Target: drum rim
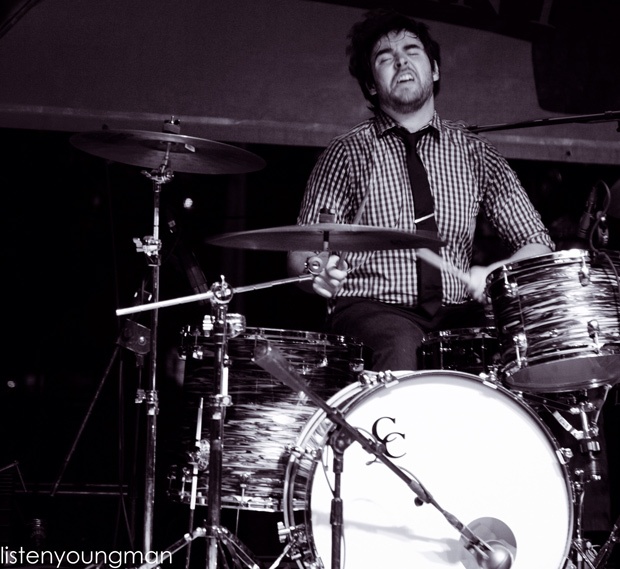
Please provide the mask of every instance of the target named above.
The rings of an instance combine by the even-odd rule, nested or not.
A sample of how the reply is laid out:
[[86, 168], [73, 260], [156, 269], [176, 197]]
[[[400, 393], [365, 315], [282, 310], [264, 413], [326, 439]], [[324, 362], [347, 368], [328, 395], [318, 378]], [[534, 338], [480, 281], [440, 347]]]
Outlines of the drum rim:
[[439, 330], [427, 333], [422, 339], [422, 343], [425, 344], [435, 341], [440, 341], [444, 339], [465, 339], [469, 340], [486, 338], [496, 340], [497, 338], [497, 328], [494, 326], [480, 326], [478, 327], [468, 327]]
[[561, 250], [525, 258], [506, 263], [491, 272], [487, 277], [486, 281], [488, 286], [502, 278], [505, 271], [511, 272], [515, 272], [536, 266], [543, 261], [551, 260], [554, 262], [548, 264], [549, 267], [565, 264], [569, 264], [584, 260], [591, 262], [590, 252], [584, 249], [572, 248], [573, 249]]
[[[309, 339], [314, 340], [308, 345], [361, 345], [361, 341], [354, 337], [350, 336], [319, 331], [278, 328], [274, 328], [259, 326], [246, 326], [243, 332], [234, 337], [229, 339], [229, 341], [237, 341], [241, 339], [253, 340], [258, 339], [269, 339], [270, 335], [275, 338], [297, 340]], [[198, 326], [194, 327], [188, 326], [184, 326], [182, 333], [184, 338], [190, 337], [196, 339], [210, 337]], [[329, 343], [322, 341], [327, 339], [332, 340], [339, 340], [334, 343]]]

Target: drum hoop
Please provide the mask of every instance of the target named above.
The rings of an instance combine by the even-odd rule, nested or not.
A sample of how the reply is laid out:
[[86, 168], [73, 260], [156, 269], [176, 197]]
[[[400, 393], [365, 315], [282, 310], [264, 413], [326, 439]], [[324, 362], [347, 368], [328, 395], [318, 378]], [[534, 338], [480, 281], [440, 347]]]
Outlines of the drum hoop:
[[[285, 329], [275, 328], [255, 327], [247, 326], [244, 331], [230, 341], [237, 341], [241, 339], [252, 340], [269, 340], [274, 339], [288, 340], [294, 343], [306, 343], [310, 345], [341, 346], [354, 346], [361, 345], [360, 341], [352, 337], [341, 335], [315, 331]], [[186, 337], [199, 338], [206, 338], [210, 337], [199, 329], [193, 330], [185, 335]]]
[[427, 344], [436, 341], [458, 339], [468, 340], [477, 339], [490, 339], [497, 340], [497, 331], [495, 327], [489, 326], [484, 327], [479, 327], [463, 328], [449, 329], [431, 332], [424, 336], [422, 343]]
[[487, 284], [489, 285], [502, 277], [505, 270], [511, 273], [516, 273], [522, 271], [540, 267], [551, 267], [559, 265], [566, 265], [584, 261], [591, 263], [590, 251], [578, 249], [571, 249], [569, 250], [562, 250], [526, 258], [505, 264], [491, 272], [487, 278]]

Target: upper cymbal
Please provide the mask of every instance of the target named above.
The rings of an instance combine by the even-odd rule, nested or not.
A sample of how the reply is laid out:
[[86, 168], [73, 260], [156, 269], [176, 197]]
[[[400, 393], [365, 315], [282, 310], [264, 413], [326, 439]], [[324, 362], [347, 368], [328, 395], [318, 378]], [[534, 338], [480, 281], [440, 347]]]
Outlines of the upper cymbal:
[[102, 130], [76, 134], [69, 140], [74, 146], [96, 156], [131, 165], [154, 169], [160, 167], [169, 148], [169, 167], [172, 171], [205, 174], [237, 174], [261, 170], [265, 165], [264, 160], [248, 151], [222, 143], [178, 134], [131, 130], [122, 131]]
[[207, 242], [213, 245], [235, 248], [280, 251], [307, 250], [323, 250], [326, 241], [330, 250], [354, 252], [359, 251], [409, 249], [440, 245], [444, 244], [435, 233], [422, 231], [410, 232], [373, 226], [339, 224], [333, 223], [321, 223], [312, 225], [296, 226], [286, 226], [225, 234], [208, 239]]

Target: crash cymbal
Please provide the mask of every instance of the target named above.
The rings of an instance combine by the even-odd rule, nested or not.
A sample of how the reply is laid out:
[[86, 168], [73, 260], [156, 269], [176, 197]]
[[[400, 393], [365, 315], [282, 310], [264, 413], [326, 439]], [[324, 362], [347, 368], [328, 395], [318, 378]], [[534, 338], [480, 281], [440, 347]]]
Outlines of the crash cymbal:
[[69, 140], [76, 148], [99, 157], [126, 164], [154, 169], [159, 168], [169, 150], [169, 168], [174, 172], [180, 172], [206, 174], [237, 174], [261, 170], [266, 163], [259, 157], [245, 150], [222, 143], [178, 134], [131, 130], [122, 131], [102, 130], [76, 134]]
[[399, 230], [370, 226], [329, 223], [299, 226], [287, 226], [224, 234], [207, 240], [208, 244], [234, 248], [279, 251], [308, 250], [323, 250], [325, 242], [332, 251], [358, 251], [411, 249], [444, 244], [435, 233], [420, 231], [413, 233]]

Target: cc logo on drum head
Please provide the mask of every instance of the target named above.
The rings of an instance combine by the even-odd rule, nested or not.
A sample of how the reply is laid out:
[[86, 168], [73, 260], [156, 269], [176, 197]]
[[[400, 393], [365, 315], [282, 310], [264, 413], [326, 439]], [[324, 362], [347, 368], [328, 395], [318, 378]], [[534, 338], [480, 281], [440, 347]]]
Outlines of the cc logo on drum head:
[[374, 422], [372, 428], [372, 433], [374, 437], [384, 448], [385, 454], [390, 458], [395, 459], [403, 457], [406, 453], [395, 455], [390, 452], [387, 447], [388, 443], [393, 442], [398, 436], [405, 440], [405, 434], [398, 432], [392, 432], [388, 433], [385, 437], [381, 437], [378, 432], [378, 427], [379, 423], [385, 419], [390, 420], [393, 424], [397, 423], [395, 418], [385, 416], [381, 417]]

